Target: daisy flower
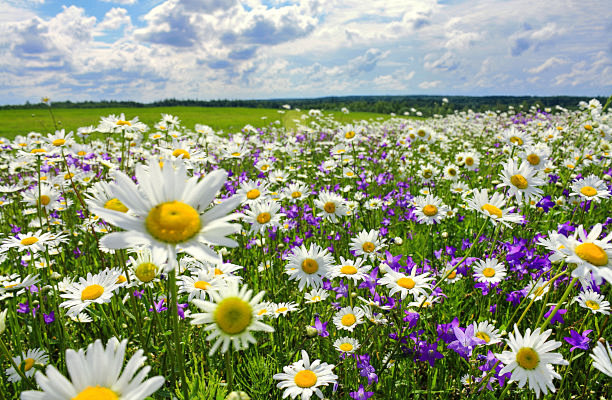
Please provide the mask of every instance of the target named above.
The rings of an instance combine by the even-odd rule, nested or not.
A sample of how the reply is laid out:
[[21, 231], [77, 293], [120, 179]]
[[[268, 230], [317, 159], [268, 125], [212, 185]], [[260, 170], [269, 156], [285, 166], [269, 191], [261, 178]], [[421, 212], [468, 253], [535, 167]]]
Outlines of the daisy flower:
[[329, 295], [327, 291], [325, 289], [319, 288], [315, 288], [317, 289], [313, 289], [309, 292], [304, 295], [305, 303], [317, 303], [326, 300]]
[[536, 200], [542, 197], [543, 191], [537, 187], [543, 185], [544, 181], [536, 176], [536, 170], [532, 168], [528, 162], [524, 161], [518, 166], [514, 160], [511, 159], [502, 164], [503, 172], [499, 175], [502, 181], [496, 188], [509, 187], [508, 195], [516, 197], [517, 203], [521, 203], [523, 199], [528, 202], [532, 200]]
[[504, 195], [501, 193], [494, 193], [490, 198], [487, 189], [475, 189], [473, 192], [473, 197], [467, 200], [468, 207], [478, 212], [487, 218], [490, 218], [491, 222], [495, 225], [499, 222], [509, 227], [510, 227], [510, 222], [515, 223], [519, 223], [523, 221], [523, 216], [511, 213], [512, 207], [505, 208], [505, 204]]
[[346, 258], [340, 256], [340, 263], [332, 267], [328, 273], [329, 278], [331, 279], [339, 277], [351, 279], [355, 284], [360, 281], [364, 280], [371, 268], [371, 266], [362, 264], [366, 261], [360, 257], [355, 260], [344, 259]]
[[482, 260], [478, 260], [475, 262], [473, 267], [474, 271], [474, 278], [479, 282], [483, 282], [493, 284], [501, 282], [505, 277], [507, 272], [505, 266], [501, 263], [495, 258], [490, 258], [483, 261]]
[[462, 195], [469, 194], [470, 190], [469, 186], [466, 184], [462, 182], [456, 182], [451, 185], [450, 190], [453, 193]]
[[89, 208], [93, 213], [93, 209], [97, 207], [116, 211], [124, 213], [128, 212], [128, 208], [120, 201], [115, 197], [112, 191], [112, 187], [110, 183], [105, 181], [101, 181], [93, 184], [89, 190], [85, 194], [85, 201]]
[[0, 279], [0, 294], [7, 291], [17, 291], [24, 288], [34, 285], [40, 281], [38, 274], [34, 275], [27, 275], [23, 280], [19, 275], [15, 274], [8, 277], [8, 279]]
[[35, 232], [19, 233], [14, 236], [7, 237], [2, 242], [2, 248], [6, 249], [15, 248], [18, 252], [23, 252], [27, 251], [31, 253], [36, 253], [40, 251], [44, 251], [46, 246], [55, 247], [60, 242], [65, 242], [66, 238], [64, 234], [57, 235], [49, 232], [42, 233], [42, 229]]
[[219, 291], [227, 286], [227, 281], [221, 278], [218, 278], [214, 271], [209, 269], [201, 269], [195, 272], [194, 276], [187, 276], [183, 275], [179, 277], [181, 282], [179, 290], [180, 293], [188, 293], [188, 302], [195, 298], [201, 300], [212, 299], [212, 292]]
[[291, 312], [295, 311], [299, 309], [298, 304], [297, 304], [293, 302], [288, 302], [290, 303], [279, 303], [274, 305], [273, 310], [272, 312], [275, 318], [277, 318], [281, 315], [285, 315], [289, 312]]
[[478, 323], [476, 322], [473, 323], [474, 327], [474, 336], [484, 341], [486, 345], [492, 345], [501, 342], [501, 336], [497, 328], [492, 324], [487, 321], [483, 321]]
[[129, 265], [128, 270], [130, 274], [130, 278], [137, 283], [141, 283], [150, 286], [158, 280], [160, 273], [169, 270], [167, 259], [165, 258], [166, 254], [158, 249], [151, 250], [147, 249], [136, 251], [136, 259], [132, 256], [129, 257]]
[[322, 191], [317, 199], [314, 200], [315, 206], [321, 210], [317, 216], [322, 217], [332, 222], [337, 222], [337, 217], [347, 216], [348, 210], [345, 204], [345, 200], [339, 195], [335, 193], [327, 191]]
[[418, 275], [416, 274], [417, 268], [413, 268], [409, 275], [398, 272], [391, 269], [387, 269], [385, 274], [378, 282], [379, 284], [383, 284], [390, 288], [389, 296], [392, 296], [399, 291], [402, 301], [409, 294], [415, 298], [422, 296], [427, 295], [427, 291], [430, 287], [429, 282], [435, 278], [430, 277], [428, 272]]
[[191, 302], [204, 312], [191, 314], [191, 325], [205, 325], [204, 331], [211, 331], [206, 340], [211, 341], [216, 340], [209, 353], [210, 357], [220, 348], [222, 353], [227, 352], [231, 343], [236, 350], [246, 349], [250, 343], [257, 343], [251, 332], [256, 331], [274, 332], [273, 328], [259, 321], [257, 313], [259, 303], [265, 294], [263, 290], [253, 297], [253, 291], [248, 289], [246, 285], [238, 289], [238, 283], [234, 281], [229, 283], [227, 287], [222, 289], [218, 292], [211, 292], [213, 302], [195, 299]]
[[530, 145], [525, 147], [525, 148], [519, 155], [522, 159], [528, 162], [531, 167], [538, 171], [544, 169], [549, 156], [550, 156], [550, 149], [545, 145]]
[[467, 151], [469, 152], [462, 152], [458, 154], [457, 159], [462, 161], [463, 166], [467, 169], [471, 171], [476, 170], [479, 166], [480, 158], [478, 154], [476, 152], [472, 151]]
[[534, 390], [538, 399], [540, 395], [540, 391], [544, 395], [548, 394], [548, 390], [555, 393], [555, 387], [553, 383], [553, 378], [561, 379], [560, 375], [554, 371], [552, 364], [563, 365], [569, 365], [560, 353], [551, 353], [551, 351], [560, 347], [562, 343], [554, 340], [546, 341], [553, 331], [549, 329], [541, 334], [539, 328], [532, 332], [528, 329], [523, 337], [515, 324], [514, 334], [510, 333], [507, 342], [511, 349], [500, 354], [494, 354], [506, 366], [498, 373], [502, 375], [509, 372], [513, 373], [511, 379], [517, 381], [521, 389], [528, 381], [530, 389]]
[[444, 178], [448, 180], [455, 181], [459, 178], [459, 169], [456, 165], [451, 163], [444, 168]]
[[239, 197], [241, 204], [249, 204], [264, 198], [268, 195], [268, 187], [267, 183], [262, 183], [250, 180], [247, 180], [241, 184], [240, 188], [237, 191], [235, 195]]
[[419, 223], [424, 223], [430, 225], [435, 223], [439, 223], [442, 219], [446, 218], [446, 212], [448, 209], [447, 205], [442, 204], [442, 200], [436, 196], [429, 194], [426, 196], [419, 196], [414, 198], [413, 201], [415, 208], [414, 212]]
[[147, 169], [142, 165], [136, 165], [137, 186], [128, 176], [121, 172], [115, 172], [116, 183], [112, 184], [112, 191], [116, 198], [128, 208], [133, 215], [98, 207], [94, 208], [93, 212], [107, 221], [125, 230], [124, 232], [114, 232], [104, 236], [100, 241], [101, 245], [113, 249], [118, 249], [143, 245], [165, 250], [169, 261], [176, 260], [176, 251], [184, 251], [196, 258], [216, 263], [220, 262], [220, 256], [208, 246], [215, 245], [234, 247], [238, 244], [225, 236], [241, 230], [240, 225], [227, 223], [236, 218], [235, 214], [226, 215], [237, 206], [240, 200], [237, 196], [228, 199], [210, 209], [206, 210], [227, 179], [227, 172], [220, 170], [216, 170], [206, 175], [204, 179], [198, 181], [198, 177], [188, 178], [184, 164], [177, 165], [175, 170], [168, 162], [160, 169], [157, 164], [151, 163]]
[[590, 310], [594, 314], [601, 313], [605, 315], [610, 314], [610, 303], [606, 301], [604, 296], [598, 293], [591, 290], [584, 291], [574, 298], [573, 302], [577, 302], [582, 307]]
[[302, 350], [302, 359], [288, 366], [283, 367], [283, 373], [274, 374], [273, 379], [281, 381], [277, 384], [277, 388], [284, 389], [283, 398], [290, 397], [294, 399], [300, 395], [302, 400], [309, 400], [314, 393], [321, 399], [325, 398], [319, 387], [337, 384], [337, 376], [333, 372], [334, 365], [316, 360], [310, 364], [309, 356], [306, 351]]
[[299, 281], [299, 290], [301, 290], [306, 286], [313, 288], [318, 288], [322, 286], [322, 278], [326, 276], [333, 259], [327, 249], [323, 249], [316, 244], [312, 244], [308, 249], [304, 245], [294, 248], [288, 258], [288, 263], [285, 267], [285, 273], [289, 276], [289, 280], [295, 280]]
[[533, 144], [533, 140], [530, 135], [526, 133], [519, 130], [513, 126], [505, 130], [502, 134], [501, 139], [508, 144], [514, 146], [521, 147], [525, 147], [529, 146]]
[[105, 270], [100, 273], [95, 275], [88, 273], [86, 278], [80, 277], [78, 282], [72, 283], [65, 288], [64, 293], [59, 296], [68, 299], [60, 304], [60, 307], [67, 308], [67, 313], [69, 316], [76, 315], [85, 310], [92, 303], [102, 304], [110, 302], [113, 295], [113, 291], [120, 286], [117, 282], [118, 276], [109, 270]]
[[284, 197], [288, 199], [294, 203], [306, 199], [310, 194], [310, 188], [303, 183], [299, 182], [295, 183], [288, 184], [288, 187], [283, 190]]
[[350, 245], [350, 250], [354, 252], [356, 256], [363, 256], [367, 257], [371, 260], [374, 260], [378, 251], [382, 248], [382, 243], [379, 238], [379, 234], [378, 230], [373, 229], [369, 231], [363, 230], [358, 234], [356, 238], [352, 238]]
[[251, 233], [258, 232], [264, 232], [268, 229], [280, 225], [280, 219], [286, 215], [279, 212], [281, 207], [279, 203], [270, 199], [264, 199], [251, 203], [249, 210], [244, 211], [245, 215], [242, 219], [251, 224]]
[[546, 281], [541, 277], [536, 280], [531, 280], [523, 290], [523, 291], [528, 294], [528, 298], [537, 301], [544, 299], [544, 295], [550, 290], [551, 285], [546, 286]]
[[52, 399], [56, 400], [117, 399], [143, 400], [158, 390], [164, 384], [164, 377], [156, 376], [145, 380], [146, 376], [150, 370], [149, 366], [142, 367], [146, 359], [143, 355], [143, 350], [138, 350], [129, 360], [123, 369], [123, 366], [128, 340], [119, 341], [113, 337], [107, 343], [106, 348], [99, 339], [94, 343], [89, 345], [85, 353], [81, 348], [78, 352], [69, 348], [66, 352], [66, 367], [72, 381], [63, 376], [52, 364], [46, 368], [45, 374], [37, 372], [35, 376], [38, 385], [42, 391], [24, 391], [21, 395], [21, 400], [31, 400]]
[[49, 213], [55, 209], [58, 204], [60, 193], [51, 186], [45, 183], [41, 183], [40, 188], [40, 197], [39, 194], [39, 187], [35, 187], [22, 193], [23, 198], [22, 201], [28, 205], [32, 207], [36, 207], [40, 204], [42, 210]]
[[[36, 365], [44, 366], [48, 363], [49, 357], [43, 349], [29, 349], [21, 355], [13, 358], [13, 360], [18, 367], [22, 370], [27, 378], [31, 378], [36, 372], [36, 368], [32, 368]], [[10, 382], [19, 382], [22, 378], [12, 366], [5, 370], [5, 374], [7, 375]]]
[[565, 260], [568, 264], [573, 263], [577, 265], [572, 272], [572, 276], [581, 278], [587, 276], [587, 274], [592, 273], [595, 280], [599, 285], [604, 278], [607, 282], [612, 282], [612, 242], [612, 232], [602, 239], [598, 239], [603, 229], [602, 224], [598, 223], [592, 228], [591, 232], [587, 235], [582, 225], [579, 226], [573, 236], [567, 237], [561, 235], [559, 238], [559, 243], [565, 247], [561, 250], [567, 255]]
[[335, 349], [340, 352], [344, 354], [352, 354], [360, 348], [360, 344], [358, 340], [348, 337], [341, 337], [336, 339], [333, 344]]
[[352, 332], [356, 326], [363, 323], [363, 318], [365, 314], [362, 308], [356, 307], [349, 307], [351, 306], [340, 309], [333, 318], [333, 322], [338, 330], [347, 330]]
[[610, 377], [612, 377], [612, 350], [609, 343], [607, 342], [604, 344], [598, 341], [597, 346], [593, 349], [593, 353], [589, 356], [593, 359], [593, 367]]
[[569, 195], [575, 195], [581, 197], [582, 199], [594, 201], [598, 203], [603, 199], [608, 199], [611, 195], [604, 181], [593, 175], [589, 175], [589, 176], [578, 180], [572, 183], [571, 186], [572, 191]]

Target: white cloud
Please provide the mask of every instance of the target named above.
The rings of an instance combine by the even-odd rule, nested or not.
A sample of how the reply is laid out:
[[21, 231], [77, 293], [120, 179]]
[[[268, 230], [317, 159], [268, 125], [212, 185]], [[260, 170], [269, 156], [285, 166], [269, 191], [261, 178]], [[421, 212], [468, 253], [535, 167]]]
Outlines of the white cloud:
[[453, 71], [459, 67], [460, 63], [457, 57], [451, 52], [446, 52], [440, 56], [436, 54], [432, 53], [426, 55], [424, 59], [424, 67], [429, 70], [448, 71]]
[[424, 89], [436, 88], [440, 86], [442, 83], [442, 81], [438, 80], [434, 81], [427, 81], [421, 82], [418, 86], [419, 88]]
[[100, 30], [115, 30], [120, 28], [123, 26], [131, 27], [131, 19], [126, 9], [120, 8], [113, 8], [105, 14], [103, 21], [98, 24], [97, 27]]
[[104, 2], [114, 3], [122, 5], [132, 5], [137, 3], [137, 0], [101, 0]]
[[538, 74], [545, 70], [555, 66], [558, 65], [562, 65], [567, 63], [569, 61], [556, 57], [549, 57], [545, 62], [540, 65], [539, 66], [528, 69], [527, 72], [534, 74]]
[[511, 56], [519, 56], [527, 50], [553, 38], [560, 36], [566, 32], [566, 29], [562, 27], [558, 27], [555, 22], [549, 22], [539, 29], [533, 30], [530, 25], [527, 24], [524, 29], [514, 34], [510, 37], [511, 43]]

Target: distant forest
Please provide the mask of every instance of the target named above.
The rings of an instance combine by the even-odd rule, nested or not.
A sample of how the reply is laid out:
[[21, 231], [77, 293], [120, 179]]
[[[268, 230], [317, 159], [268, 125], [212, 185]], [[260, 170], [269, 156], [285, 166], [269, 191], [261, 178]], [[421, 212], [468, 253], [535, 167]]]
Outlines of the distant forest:
[[[480, 97], [464, 96], [435, 96], [413, 95], [411, 96], [359, 96], [327, 97], [307, 99], [232, 100], [187, 100], [169, 99], [148, 103], [142, 103], [131, 101], [91, 101], [77, 102], [65, 101], [52, 103], [53, 108], [124, 108], [161, 107], [184, 106], [211, 107], [280, 108], [287, 103], [291, 108], [310, 109], [318, 109], [328, 111], [339, 111], [345, 107], [350, 111], [356, 111], [403, 114], [407, 112], [413, 115], [412, 108], [421, 112], [423, 116], [442, 115], [454, 112], [455, 110], [481, 112], [489, 110], [498, 110], [507, 111], [510, 105], [518, 111], [527, 110], [533, 106], [542, 110], [548, 107], [553, 108], [558, 105], [564, 108], [572, 110], [577, 108], [580, 101], [589, 101], [591, 97], [557, 96], [540, 97], [526, 96], [484, 96]], [[32, 104], [28, 102], [23, 105], [14, 105], [0, 106], [0, 109], [35, 109], [48, 107], [43, 103]], [[606, 97], [596, 97], [603, 105], [606, 101]], [[447, 98], [448, 102], [442, 100]]]

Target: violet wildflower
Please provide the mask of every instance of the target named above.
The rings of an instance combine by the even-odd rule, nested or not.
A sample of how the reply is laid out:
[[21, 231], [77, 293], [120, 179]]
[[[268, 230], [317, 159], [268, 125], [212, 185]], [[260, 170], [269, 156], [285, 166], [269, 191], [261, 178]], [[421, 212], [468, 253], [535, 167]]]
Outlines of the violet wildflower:
[[374, 394], [374, 392], [370, 391], [365, 391], [364, 387], [361, 383], [358, 391], [352, 392], [350, 392], [350, 397], [355, 400], [367, 400], [371, 398]]
[[[553, 317], [550, 322], [552, 324], [559, 322], [560, 324], [564, 324], [566, 322], [563, 320], [563, 316], [566, 312], [567, 314], [567, 309], [558, 309], [554, 316]], [[548, 318], [551, 314], [555, 307], [556, 306], [551, 306], [549, 310], [543, 317]]]
[[572, 329], [570, 332], [570, 337], [564, 337], [563, 339], [571, 345], [570, 352], [572, 352], [578, 348], [584, 350], [589, 350], [589, 344], [588, 344], [590, 340], [587, 336], [593, 331], [591, 330], [585, 330], [582, 334]]

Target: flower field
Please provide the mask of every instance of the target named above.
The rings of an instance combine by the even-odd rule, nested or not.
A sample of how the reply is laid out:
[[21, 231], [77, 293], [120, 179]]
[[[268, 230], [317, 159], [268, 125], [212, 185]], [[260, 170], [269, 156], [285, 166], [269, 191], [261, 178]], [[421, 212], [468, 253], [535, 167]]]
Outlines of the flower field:
[[184, 125], [178, 116], [165, 114], [150, 126], [124, 114], [101, 117], [97, 126], [1, 138], [0, 207], [2, 222], [0, 235], [0, 398], [96, 400], [179, 399], [457, 399], [608, 398], [612, 393], [612, 324], [609, 320], [612, 273], [612, 114], [595, 99], [572, 112], [562, 108], [457, 113], [424, 120], [397, 118], [343, 123], [316, 110], [293, 112], [296, 128], [274, 123], [222, 133], [202, 124]]

